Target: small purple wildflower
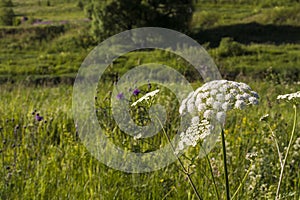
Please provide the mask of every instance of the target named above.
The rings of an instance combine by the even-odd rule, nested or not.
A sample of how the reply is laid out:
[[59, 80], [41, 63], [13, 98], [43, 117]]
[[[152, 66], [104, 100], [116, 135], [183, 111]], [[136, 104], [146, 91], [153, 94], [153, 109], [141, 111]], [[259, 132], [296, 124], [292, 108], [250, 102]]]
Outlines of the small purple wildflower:
[[40, 113], [37, 113], [35, 117], [36, 120], [38, 121], [42, 121], [43, 119], [43, 117], [38, 114]]
[[119, 93], [118, 94], [116, 97], [118, 100], [122, 100], [124, 97], [123, 93], [121, 92]]
[[148, 85], [148, 89], [149, 91], [152, 87], [152, 86], [149, 80], [148, 79], [148, 83], [147, 87]]
[[133, 95], [137, 96], [140, 92], [140, 90], [136, 88], [135, 90], [134, 88]]

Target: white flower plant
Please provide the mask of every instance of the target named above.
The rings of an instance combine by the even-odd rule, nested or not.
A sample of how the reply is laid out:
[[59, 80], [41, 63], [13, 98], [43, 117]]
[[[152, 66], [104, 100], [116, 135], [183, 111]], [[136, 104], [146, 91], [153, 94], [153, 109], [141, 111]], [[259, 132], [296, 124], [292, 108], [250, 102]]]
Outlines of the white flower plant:
[[275, 196], [275, 200], [278, 200], [282, 198], [280, 194], [281, 182], [282, 184], [284, 170], [285, 168], [288, 156], [293, 142], [296, 128], [297, 118], [297, 105], [299, 105], [300, 101], [300, 91], [296, 91], [298, 92], [288, 94], [280, 95], [277, 96], [277, 100], [282, 101], [286, 101], [286, 102], [291, 104], [294, 110], [293, 123], [292, 129], [287, 147], [285, 152], [281, 152], [279, 145], [279, 142], [272, 127], [271, 126], [268, 119], [271, 115], [267, 114], [261, 117], [260, 121], [265, 121], [268, 126], [270, 130], [271, 134], [273, 140], [278, 154], [278, 158], [280, 165], [280, 173], [278, 182]]
[[[180, 116], [189, 115], [191, 118], [190, 126], [185, 131], [181, 132], [179, 141], [177, 146], [172, 146], [171, 141], [168, 135], [163, 129], [164, 133], [172, 147], [175, 155], [178, 161], [189, 181], [198, 199], [202, 199], [193, 182], [190, 176], [189, 170], [187, 170], [180, 158], [179, 155], [183, 150], [190, 146], [194, 147], [216, 133], [215, 127], [217, 125], [221, 127], [221, 136], [223, 153], [224, 173], [226, 189], [226, 199], [229, 200], [234, 198], [243, 183], [247, 174], [245, 176], [242, 182], [231, 198], [230, 193], [226, 157], [226, 151], [224, 129], [226, 116], [226, 112], [235, 109], [243, 110], [249, 105], [258, 105], [259, 99], [259, 95], [246, 84], [227, 80], [215, 80], [205, 83], [205, 84], [189, 94], [181, 103], [179, 110]], [[131, 106], [135, 106], [145, 100], [149, 103], [149, 98], [153, 97], [160, 91], [155, 89], [155, 91], [148, 93], [132, 104]], [[220, 198], [215, 184], [214, 183], [218, 199]]]
[[238, 109], [242, 110], [248, 105], [258, 105], [258, 101], [259, 97], [257, 93], [251, 90], [251, 89], [247, 84], [224, 80], [215, 80], [207, 83], [200, 87], [195, 91], [189, 94], [187, 98], [182, 101], [179, 111], [182, 116], [187, 113], [192, 116], [191, 125], [186, 132], [182, 132], [180, 136], [181, 140], [177, 148], [177, 151], [183, 150], [187, 146], [194, 146], [198, 143], [199, 139], [205, 139], [208, 135], [213, 134], [213, 126], [212, 122], [215, 121], [219, 123], [223, 129], [225, 124], [226, 112], [233, 109]]
[[[223, 155], [224, 172], [226, 191], [226, 200], [233, 199], [242, 185], [240, 185], [231, 198], [230, 194], [226, 156], [226, 150], [224, 130], [226, 120], [226, 112], [235, 109], [242, 110], [246, 108], [246, 106], [253, 105], [258, 105], [259, 101], [259, 95], [246, 84], [227, 80], [215, 80], [205, 84], [189, 94], [187, 98], [182, 101], [179, 111], [181, 115], [189, 114], [192, 117], [191, 122], [191, 126], [184, 132], [180, 133], [180, 141], [174, 153], [177, 153], [190, 146], [195, 147], [198, 143], [206, 140], [206, 138], [214, 134], [219, 134], [214, 130], [217, 125], [221, 126], [221, 135]], [[219, 196], [216, 187], [215, 187], [218, 198]]]

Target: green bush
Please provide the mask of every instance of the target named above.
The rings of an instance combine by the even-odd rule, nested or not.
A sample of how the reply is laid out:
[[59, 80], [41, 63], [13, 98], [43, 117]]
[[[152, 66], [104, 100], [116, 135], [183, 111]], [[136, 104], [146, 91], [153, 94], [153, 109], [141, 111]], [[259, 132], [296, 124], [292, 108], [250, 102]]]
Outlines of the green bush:
[[12, 8], [13, 6], [12, 1], [10, 0], [0, 0], [0, 25], [5, 26], [9, 26], [13, 25], [14, 21], [14, 18], [15, 14]]
[[232, 38], [226, 37], [227, 38], [222, 38], [222, 39], [218, 48], [217, 51], [218, 56], [224, 57], [231, 56], [238, 56], [243, 55], [247, 52], [246, 51], [243, 46], [243, 45], [233, 40]]
[[84, 5], [82, 1], [80, 0], [77, 2], [77, 7], [78, 7], [82, 10], [84, 10]]
[[173, 29], [182, 32], [186, 33], [190, 32], [190, 23], [194, 9], [192, 0], [171, 0], [165, 1], [159, 0], [153, 1], [139, 0], [141, 1], [117, 0], [113, 0], [106, 3], [100, 3], [95, 1], [91, 4], [87, 5], [88, 14], [91, 14], [92, 22], [91, 30], [94, 37], [100, 42], [110, 36], [129, 29], [141, 27], [160, 27]]

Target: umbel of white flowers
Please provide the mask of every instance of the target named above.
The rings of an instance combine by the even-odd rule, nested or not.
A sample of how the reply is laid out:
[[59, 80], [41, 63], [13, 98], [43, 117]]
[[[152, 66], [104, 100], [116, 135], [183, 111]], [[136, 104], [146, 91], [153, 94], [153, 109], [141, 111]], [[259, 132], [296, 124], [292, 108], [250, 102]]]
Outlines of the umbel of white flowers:
[[225, 123], [226, 112], [233, 109], [244, 109], [248, 105], [257, 105], [258, 103], [259, 95], [254, 91], [246, 84], [232, 81], [222, 80], [216, 80], [207, 83], [197, 89], [189, 94], [187, 98], [183, 100], [179, 109], [180, 114], [184, 115], [188, 114], [192, 116], [191, 124], [185, 131], [180, 134], [180, 140], [176, 149], [176, 153], [182, 150], [188, 146], [196, 146], [200, 139], [205, 139], [208, 135], [213, 134], [214, 126], [215, 122], [219, 123], [223, 127]]
[[297, 92], [289, 94], [279, 95], [277, 97], [278, 100], [283, 100], [292, 101], [298, 99], [296, 98], [300, 98], [300, 91], [297, 91]]
[[139, 103], [146, 100], [146, 101], [149, 100], [150, 97], [154, 97], [159, 91], [159, 89], [158, 89], [156, 90], [155, 90], [146, 94], [133, 103], [132, 103], [131, 107], [132, 105], [132, 107], [137, 105]]

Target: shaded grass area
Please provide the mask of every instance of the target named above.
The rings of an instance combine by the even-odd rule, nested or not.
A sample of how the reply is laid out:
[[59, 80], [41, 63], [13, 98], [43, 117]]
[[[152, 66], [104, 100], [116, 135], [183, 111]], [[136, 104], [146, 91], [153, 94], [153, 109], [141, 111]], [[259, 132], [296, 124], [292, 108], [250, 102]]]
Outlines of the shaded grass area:
[[272, 25], [274, 24], [265, 25], [253, 22], [254, 23], [242, 24], [238, 24], [222, 26], [217, 26], [219, 27], [199, 31], [199, 32], [195, 34], [193, 38], [194, 38], [201, 43], [209, 42], [212, 47], [217, 47], [219, 44], [222, 38], [226, 37], [230, 37], [239, 42], [244, 44], [259, 43], [267, 43], [276, 45], [294, 43], [300, 43], [300, 26], [282, 25]]
[[[257, 80], [261, 79], [264, 80], [272, 80], [278, 83], [298, 81], [299, 79], [300, 68], [299, 57], [299, 50], [300, 46], [297, 44], [281, 45], [277, 46], [273, 45], [267, 45], [253, 44], [249, 46], [245, 46], [241, 45], [240, 55], [227, 58], [216, 58], [216, 62], [225, 78], [234, 79], [238, 77], [238, 76], [251, 78]], [[227, 48], [222, 48], [222, 46], [214, 50], [210, 51], [214, 58], [216, 54], [221, 54], [224, 50], [226, 52]], [[229, 51], [234, 53], [234, 50]]]
[[[285, 82], [299, 81], [300, 65], [299, 55], [300, 51], [300, 45], [296, 44], [283, 45], [259, 44], [244, 45], [231, 40], [223, 42], [218, 48], [209, 48], [208, 52], [212, 57], [217, 65], [223, 77], [227, 79], [233, 80], [239, 77], [244, 77], [250, 79], [264, 79], [273, 80], [280, 83]], [[71, 83], [74, 81], [77, 71], [88, 52], [84, 50], [72, 53], [63, 51], [59, 54], [55, 53], [34, 53], [31, 55], [21, 53], [13, 56], [10, 54], [6, 55], [6, 63], [0, 63], [0, 78], [2, 82], [9, 81], [16, 81], [23, 80], [33, 84], [50, 82], [54, 83], [65, 82]], [[134, 52], [124, 55], [115, 61], [111, 66], [107, 68], [104, 75], [108, 78], [115, 76], [120, 76], [134, 67], [140, 65], [153, 62], [166, 65], [172, 67], [180, 72], [190, 81], [202, 79], [193, 67], [188, 64], [185, 60], [168, 52], [156, 50], [154, 51], [142, 51]]]

